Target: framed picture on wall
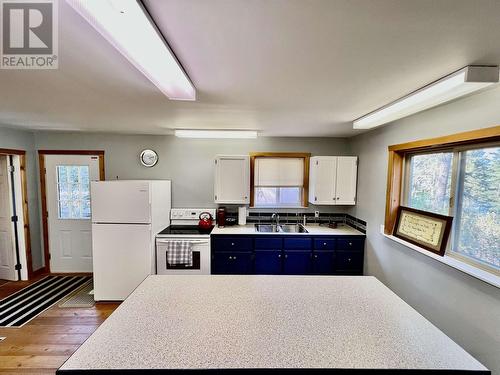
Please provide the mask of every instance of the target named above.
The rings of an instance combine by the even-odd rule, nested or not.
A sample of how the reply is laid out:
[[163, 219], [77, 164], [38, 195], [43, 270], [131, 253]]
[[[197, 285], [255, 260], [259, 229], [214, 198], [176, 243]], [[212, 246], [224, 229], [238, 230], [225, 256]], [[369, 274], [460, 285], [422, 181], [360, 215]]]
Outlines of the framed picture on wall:
[[441, 256], [444, 256], [451, 229], [453, 217], [442, 215], [407, 207], [401, 206], [398, 209], [396, 223], [393, 234], [394, 236], [404, 240]]

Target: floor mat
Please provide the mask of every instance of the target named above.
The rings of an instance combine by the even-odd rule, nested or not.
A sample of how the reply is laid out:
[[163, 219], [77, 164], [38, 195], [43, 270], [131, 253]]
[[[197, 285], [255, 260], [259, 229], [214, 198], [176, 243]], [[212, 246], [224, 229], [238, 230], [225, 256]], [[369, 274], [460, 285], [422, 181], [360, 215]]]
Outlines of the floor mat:
[[93, 296], [93, 284], [91, 280], [88, 282], [78, 290], [74, 292], [74, 293], [59, 304], [59, 308], [85, 308], [94, 307], [95, 303]]
[[0, 327], [20, 327], [22, 326], [59, 301], [80, 288], [87, 283], [92, 280], [91, 276], [48, 276], [26, 287], [4, 299], [0, 300]]

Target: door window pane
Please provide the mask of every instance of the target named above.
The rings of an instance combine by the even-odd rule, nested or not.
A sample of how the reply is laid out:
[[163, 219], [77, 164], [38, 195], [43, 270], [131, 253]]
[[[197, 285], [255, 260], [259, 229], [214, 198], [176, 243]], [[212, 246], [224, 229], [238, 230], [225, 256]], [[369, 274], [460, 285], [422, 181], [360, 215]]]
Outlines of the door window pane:
[[461, 172], [459, 176], [458, 187], [459, 196], [456, 217], [453, 251], [461, 255], [500, 270], [500, 146], [465, 151], [461, 153]]
[[62, 166], [57, 166], [57, 193], [58, 211], [59, 219], [90, 219], [91, 215], [90, 206], [90, 191], [89, 166], [78, 166], [64, 165]]
[[449, 214], [451, 190], [452, 166], [453, 152], [442, 152], [438, 153], [413, 155], [410, 160], [408, 190], [408, 206], [414, 208], [426, 211], [447, 215]]

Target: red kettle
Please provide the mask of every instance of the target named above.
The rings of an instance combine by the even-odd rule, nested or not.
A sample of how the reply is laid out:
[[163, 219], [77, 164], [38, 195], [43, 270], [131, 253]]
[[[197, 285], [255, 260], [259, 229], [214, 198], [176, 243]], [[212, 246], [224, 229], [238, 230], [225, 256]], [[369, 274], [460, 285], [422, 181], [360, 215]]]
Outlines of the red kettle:
[[213, 223], [213, 219], [212, 215], [208, 212], [202, 212], [201, 214], [200, 212], [199, 219], [200, 219], [198, 225], [199, 229], [204, 230], [208, 230], [212, 227]]

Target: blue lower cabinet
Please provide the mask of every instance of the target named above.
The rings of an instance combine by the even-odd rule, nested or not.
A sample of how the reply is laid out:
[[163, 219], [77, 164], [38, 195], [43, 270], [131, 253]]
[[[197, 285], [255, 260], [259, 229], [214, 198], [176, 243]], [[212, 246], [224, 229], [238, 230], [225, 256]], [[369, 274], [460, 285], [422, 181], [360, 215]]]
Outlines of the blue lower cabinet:
[[252, 252], [219, 252], [213, 254], [212, 263], [212, 274], [253, 274], [253, 256]]
[[334, 267], [335, 251], [314, 251], [312, 259], [312, 273], [322, 275], [329, 275], [334, 274]]
[[309, 251], [284, 251], [283, 272], [284, 274], [295, 275], [300, 275], [309, 274], [311, 271], [311, 257], [312, 253], [309, 249]]
[[279, 274], [282, 272], [282, 262], [283, 256], [281, 250], [255, 250], [254, 274], [270, 274], [272, 275]]
[[299, 275], [313, 274], [318, 275], [363, 275], [364, 248], [365, 238], [350, 236], [321, 236], [275, 235], [269, 236], [265, 235], [233, 236], [215, 235], [212, 239], [212, 274], [263, 274], [276, 275], [280, 274]]
[[357, 251], [337, 251], [335, 258], [335, 266], [334, 266], [336, 274], [342, 274], [361, 275], [363, 272], [363, 252]]

